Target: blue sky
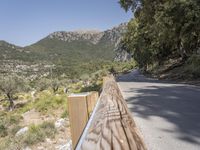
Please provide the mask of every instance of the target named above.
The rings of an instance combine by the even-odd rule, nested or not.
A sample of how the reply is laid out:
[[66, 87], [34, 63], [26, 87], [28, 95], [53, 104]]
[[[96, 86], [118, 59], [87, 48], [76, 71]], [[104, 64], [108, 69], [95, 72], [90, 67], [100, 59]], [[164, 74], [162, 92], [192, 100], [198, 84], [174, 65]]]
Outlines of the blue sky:
[[37, 41], [51, 33], [55, 31], [69, 31], [81, 29], [94, 29], [105, 30], [124, 22], [128, 21], [132, 16], [131, 12], [126, 13], [123, 9], [121, 9], [119, 3], [118, 5], [118, 0], [0, 0], [0, 40], [4, 40], [17, 45], [22, 46], [29, 45]]

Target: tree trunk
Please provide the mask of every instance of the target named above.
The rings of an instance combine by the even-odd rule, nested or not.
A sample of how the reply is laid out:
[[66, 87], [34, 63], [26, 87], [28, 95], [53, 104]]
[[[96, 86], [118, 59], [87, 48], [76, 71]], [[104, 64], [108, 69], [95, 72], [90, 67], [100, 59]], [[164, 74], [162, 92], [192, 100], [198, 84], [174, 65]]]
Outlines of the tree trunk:
[[12, 111], [14, 108], [14, 103], [12, 99], [8, 100], [10, 101], [9, 110], [10, 111]]
[[12, 111], [14, 108], [14, 102], [12, 97], [10, 93], [5, 94], [7, 95], [10, 105], [9, 103], [9, 111]]
[[147, 72], [147, 64], [145, 64], [143, 68], [145, 73]]
[[54, 94], [58, 91], [58, 87], [54, 87], [53, 90]]
[[181, 57], [183, 61], [187, 59], [187, 55], [185, 50], [182, 45], [181, 40], [178, 42], [178, 47]]

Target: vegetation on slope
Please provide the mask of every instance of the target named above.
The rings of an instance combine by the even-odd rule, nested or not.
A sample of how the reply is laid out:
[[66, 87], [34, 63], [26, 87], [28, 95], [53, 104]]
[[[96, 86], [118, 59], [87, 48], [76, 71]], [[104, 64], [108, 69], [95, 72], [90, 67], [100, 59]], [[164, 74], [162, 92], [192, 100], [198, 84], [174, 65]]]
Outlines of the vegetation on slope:
[[[194, 65], [193, 60], [195, 54], [195, 58], [199, 59], [198, 55], [200, 46], [200, 2], [197, 0], [139, 0], [120, 0], [120, 4], [126, 11], [130, 9], [133, 10], [135, 17], [129, 22], [128, 26], [128, 30], [122, 42], [124, 46], [123, 47], [134, 54], [134, 58], [139, 66], [145, 70], [153, 69], [158, 66], [162, 66], [164, 62], [170, 59], [177, 59], [181, 58], [179, 63], [188, 66]], [[195, 72], [197, 66], [193, 67], [189, 67], [191, 72]]]
[[61, 78], [59, 77], [74, 79], [78, 78], [84, 74], [90, 74], [99, 70], [103, 68], [101, 67], [108, 62], [106, 61], [112, 61], [115, 56], [115, 43], [118, 41], [125, 29], [126, 25], [123, 24], [103, 32], [98, 32], [94, 33], [92, 32], [82, 33], [74, 31], [75, 32], [55, 32], [51, 34], [45, 38], [39, 41], [32, 45], [25, 47], [18, 47], [14, 45], [7, 43], [4, 41], [0, 41], [0, 72], [9, 74], [14, 72], [21, 76], [28, 77], [32, 80], [40, 78], [49, 76], [52, 69], [54, 77]]
[[94, 72], [95, 71], [93, 66], [94, 62], [97, 67], [99, 63], [100, 64], [104, 61], [108, 60], [112, 60], [114, 58], [113, 45], [107, 45], [103, 43], [100, 43], [95, 45], [86, 41], [73, 41], [69, 43], [64, 41], [61, 41], [56, 39], [52, 39], [46, 38], [31, 46], [27, 48], [27, 49], [33, 53], [31, 59], [34, 61], [40, 61], [51, 62], [51, 63], [56, 65], [56, 76], [62, 73], [64, 73], [71, 78], [74, 77], [78, 77], [81, 71], [82, 72], [88, 73], [85, 71], [90, 71], [90, 69], [85, 69], [85, 67], [92, 68]]
[[[29, 87], [27, 92], [21, 92], [24, 90], [15, 90], [18, 89], [22, 89], [20, 84], [17, 83], [17, 78], [10, 78], [13, 80], [8, 80], [7, 83], [14, 86], [11, 86], [13, 90], [12, 97], [16, 97], [15, 101], [13, 101], [13, 107], [12, 111], [8, 111], [7, 107], [9, 107], [9, 101], [4, 99], [8, 97], [4, 94], [6, 93], [1, 93], [0, 98], [0, 149], [5, 149], [12, 150], [13, 148], [22, 149], [26, 147], [26, 146], [33, 147], [43, 142], [48, 138], [54, 140], [55, 136], [57, 136], [58, 132], [54, 125], [55, 120], [59, 118], [68, 118], [67, 101], [67, 95], [71, 93], [94, 91], [100, 91], [102, 86], [102, 77], [106, 75], [111, 72], [114, 73], [121, 73], [129, 71], [135, 67], [134, 62], [129, 62], [117, 63], [111, 62], [113, 63], [108, 63], [102, 67], [104, 69], [98, 71], [91, 74], [83, 74], [80, 79], [72, 80], [59, 80], [55, 79], [47, 78], [40, 79], [43, 81], [35, 82], [26, 82]], [[19, 136], [15, 136], [17, 132], [24, 127], [28, 127], [28, 131], [24, 134]], [[31, 115], [35, 113], [38, 115], [39, 123], [35, 124], [34, 117]], [[53, 84], [55, 82], [58, 89], [54, 91]], [[4, 82], [4, 78], [0, 78], [0, 82], [2, 79]], [[43, 121], [42, 118], [48, 119]], [[27, 117], [29, 121], [27, 123]], [[34, 122], [31, 121], [32, 118]]]
[[[71, 93], [75, 93], [93, 91], [101, 91], [102, 85], [102, 77], [110, 73], [117, 74], [127, 72], [135, 67], [135, 62], [113, 62], [115, 54], [114, 48], [116, 43], [121, 36], [122, 29], [126, 29], [124, 25], [105, 31], [106, 32], [95, 33], [94, 40], [92, 35], [67, 32], [58, 32], [54, 33], [34, 44], [27, 47], [19, 47], [8, 43], [4, 41], [0, 41], [0, 120], [0, 149], [23, 149], [28, 146], [34, 149], [36, 145], [45, 142], [49, 137], [52, 141], [58, 133], [54, 126], [54, 122], [61, 118], [67, 119], [68, 115], [67, 104], [67, 95]], [[29, 129], [23, 135], [17, 136], [18, 131], [24, 127]], [[76, 35], [78, 37], [73, 37], [72, 35]]]

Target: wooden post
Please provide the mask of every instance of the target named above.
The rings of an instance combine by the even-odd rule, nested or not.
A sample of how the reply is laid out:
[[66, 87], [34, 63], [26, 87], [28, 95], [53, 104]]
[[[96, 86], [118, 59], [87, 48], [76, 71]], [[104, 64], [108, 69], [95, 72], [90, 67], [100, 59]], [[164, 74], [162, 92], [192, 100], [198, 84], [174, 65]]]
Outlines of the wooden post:
[[94, 91], [93, 92], [89, 92], [91, 93], [87, 96], [87, 99], [88, 113], [89, 118], [96, 104], [97, 100], [99, 96], [99, 93]]
[[68, 107], [70, 123], [70, 127], [72, 139], [73, 148], [75, 148], [78, 141], [89, 119], [89, 117], [94, 108], [95, 107], [98, 96], [98, 92], [88, 92], [86, 93], [72, 94], [69, 96], [68, 97]]

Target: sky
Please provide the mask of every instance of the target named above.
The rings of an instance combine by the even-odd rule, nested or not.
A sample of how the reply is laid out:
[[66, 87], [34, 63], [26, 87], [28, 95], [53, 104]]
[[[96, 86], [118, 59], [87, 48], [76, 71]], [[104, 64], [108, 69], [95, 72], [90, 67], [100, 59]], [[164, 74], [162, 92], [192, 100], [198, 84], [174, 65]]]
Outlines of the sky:
[[102, 31], [113, 27], [121, 23], [129, 21], [132, 16], [132, 12], [126, 12], [122, 9], [118, 3], [118, 0], [0, 0], [0, 40], [4, 40], [11, 43], [15, 44], [19, 46], [26, 46], [34, 43], [43, 38], [49, 34], [56, 31], [69, 31], [89, 29], [98, 30]]

